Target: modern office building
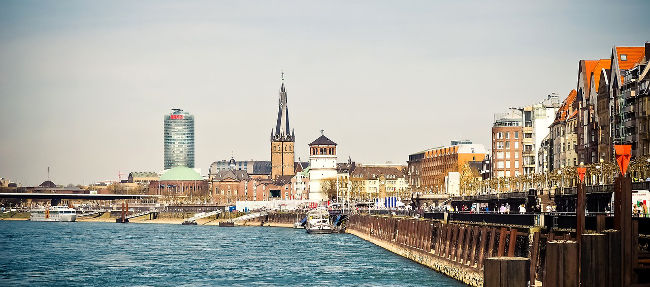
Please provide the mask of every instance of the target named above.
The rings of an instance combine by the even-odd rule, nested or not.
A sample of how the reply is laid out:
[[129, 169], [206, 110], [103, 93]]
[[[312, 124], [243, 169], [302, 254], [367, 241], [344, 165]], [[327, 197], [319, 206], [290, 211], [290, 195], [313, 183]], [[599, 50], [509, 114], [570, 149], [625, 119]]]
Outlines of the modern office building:
[[484, 146], [480, 144], [473, 144], [469, 140], [459, 144], [460, 141], [452, 141], [452, 145], [448, 146], [433, 148], [409, 155], [407, 174], [407, 180], [409, 185], [414, 192], [433, 193], [443, 194], [447, 189], [445, 182], [451, 172], [459, 172], [465, 163], [478, 162], [482, 162], [485, 158], [487, 152]]
[[180, 109], [172, 109], [171, 113], [164, 116], [164, 169], [167, 170], [177, 166], [182, 166], [190, 168], [195, 168], [194, 121], [194, 116]]

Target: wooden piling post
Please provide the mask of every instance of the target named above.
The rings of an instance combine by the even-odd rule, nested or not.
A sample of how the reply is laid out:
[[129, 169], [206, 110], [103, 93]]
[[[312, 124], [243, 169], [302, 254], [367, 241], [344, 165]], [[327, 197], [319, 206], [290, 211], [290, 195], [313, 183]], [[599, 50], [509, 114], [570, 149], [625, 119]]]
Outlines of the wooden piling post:
[[481, 229], [481, 235], [479, 253], [478, 261], [477, 266], [478, 269], [482, 268], [483, 264], [483, 260], [485, 256], [485, 252], [487, 241], [486, 243], [488, 229], [484, 225]]
[[504, 256], [505, 243], [506, 233], [507, 229], [504, 227], [502, 227], [499, 233], [499, 243], [498, 247], [497, 256], [500, 257]]
[[486, 259], [484, 271], [484, 287], [504, 287], [527, 286], [529, 279], [528, 275], [529, 265], [529, 259], [521, 257], [492, 257]]
[[582, 236], [581, 251], [581, 286], [590, 287], [603, 287], [607, 286], [607, 275], [609, 267], [608, 260], [607, 239], [605, 234], [585, 234]]
[[461, 260], [463, 252], [463, 251], [465, 248], [464, 240], [466, 227], [463, 226], [459, 231], [459, 240], [457, 241], [456, 256], [455, 262], [461, 263], [462, 260]]
[[447, 224], [448, 227], [447, 232], [446, 241], [444, 247], [445, 248], [444, 253], [444, 257], [447, 258], [448, 258], [450, 254], [451, 242], [451, 241], [453, 237], [454, 229], [455, 229], [453, 224]]
[[534, 232], [533, 235], [533, 239], [531, 248], [530, 253], [531, 258], [530, 265], [530, 274], [531, 286], [534, 286], [534, 284], [536, 277], [536, 268], [538, 264], [538, 252], [540, 236], [540, 232]]
[[598, 233], [602, 233], [606, 228], [606, 215], [604, 214], [597, 214], [596, 217], [596, 222], [597, 220], [596, 227], [596, 232]]
[[432, 244], [434, 229], [434, 224], [431, 222], [427, 221], [427, 229], [426, 246], [425, 251], [427, 252], [431, 252], [432, 248]]
[[620, 286], [626, 286], [632, 283], [633, 270], [632, 267], [632, 222], [631, 217], [632, 213], [631, 206], [632, 202], [631, 195], [632, 190], [631, 185], [631, 178], [618, 176], [615, 181], [615, 221], [616, 229], [621, 231], [621, 239], [620, 243], [621, 247], [621, 281]]
[[496, 228], [493, 227], [492, 229], [491, 227], [490, 240], [487, 256], [486, 254], [486, 257], [493, 257], [494, 251], [494, 246], [496, 238]]
[[511, 228], [510, 233], [510, 237], [508, 249], [508, 257], [514, 257], [515, 250], [516, 246], [517, 238], [517, 229], [513, 228]]
[[466, 260], [468, 263], [467, 265], [471, 267], [472, 266], [474, 265], [476, 252], [477, 248], [477, 243], [479, 227], [478, 226], [474, 226], [473, 228], [472, 226], [472, 239], [470, 255], [468, 259]]
[[442, 246], [441, 245], [442, 249], [441, 255], [446, 258], [448, 253], [449, 247], [451, 228], [451, 226], [447, 223], [444, 224], [445, 228], [445, 236], [441, 239], [443, 239]]
[[460, 231], [460, 226], [458, 225], [454, 225], [453, 232], [452, 236], [453, 236], [451, 241], [452, 245], [451, 251], [449, 259], [453, 261], [455, 261], [456, 250], [458, 245], [457, 243], [459, 231]]
[[543, 285], [545, 287], [569, 287], [578, 286], [578, 262], [576, 262], [578, 250], [578, 246], [575, 241], [565, 242], [554, 241], [547, 243], [546, 272]]

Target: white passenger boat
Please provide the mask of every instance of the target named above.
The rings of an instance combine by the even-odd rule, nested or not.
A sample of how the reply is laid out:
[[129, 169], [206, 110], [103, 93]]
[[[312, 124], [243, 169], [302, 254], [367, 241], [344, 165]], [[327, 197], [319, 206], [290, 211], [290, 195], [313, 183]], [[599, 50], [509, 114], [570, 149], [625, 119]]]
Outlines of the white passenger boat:
[[31, 210], [30, 221], [42, 221], [65, 222], [72, 222], [76, 221], [77, 215], [75, 209], [64, 206], [53, 206], [51, 207], [39, 207]]
[[332, 233], [333, 231], [329, 221], [329, 212], [326, 210], [319, 209], [311, 211], [307, 214], [307, 221], [305, 227], [307, 233]]

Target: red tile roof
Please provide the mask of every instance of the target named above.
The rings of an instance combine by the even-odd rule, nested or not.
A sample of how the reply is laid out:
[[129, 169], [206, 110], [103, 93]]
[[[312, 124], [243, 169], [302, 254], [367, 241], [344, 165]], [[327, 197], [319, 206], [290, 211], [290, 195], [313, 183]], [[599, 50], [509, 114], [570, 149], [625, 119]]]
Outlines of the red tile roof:
[[[645, 47], [613, 47], [616, 52], [616, 60], [618, 64], [619, 71], [626, 70], [632, 68], [644, 58], [645, 54]], [[620, 79], [621, 84], [625, 83], [624, 82], [624, 77], [621, 76]], [[626, 60], [623, 60], [622, 55], [625, 55]]]
[[[619, 65], [619, 69], [626, 70], [632, 68], [635, 64], [640, 62], [643, 58], [645, 54], [645, 47], [615, 47], [617, 53], [617, 57]], [[621, 59], [621, 55], [626, 55], [627, 59], [625, 61]]]
[[[554, 125], [560, 122], [566, 121], [570, 117], [569, 112], [570, 110], [569, 110], [572, 106], [574, 101], [575, 101], [577, 94], [576, 90], [574, 88], [569, 94], [565, 100], [564, 100], [557, 113], [556, 112], [556, 117], [552, 125]], [[570, 111], [573, 113], [572, 114], [577, 112], [577, 110], [575, 111]]]
[[582, 60], [584, 66], [583, 75], [583, 79], [581, 79], [585, 84], [584, 89], [585, 87], [584, 95], [585, 99], [589, 97], [589, 91], [590, 85], [591, 73], [598, 62], [598, 60]]
[[605, 69], [609, 69], [611, 65], [611, 60], [609, 59], [602, 59], [598, 61], [598, 62], [594, 67], [590, 74], [593, 74], [594, 82], [594, 86], [597, 92], [599, 86], [600, 76], [601, 73], [603, 68]]

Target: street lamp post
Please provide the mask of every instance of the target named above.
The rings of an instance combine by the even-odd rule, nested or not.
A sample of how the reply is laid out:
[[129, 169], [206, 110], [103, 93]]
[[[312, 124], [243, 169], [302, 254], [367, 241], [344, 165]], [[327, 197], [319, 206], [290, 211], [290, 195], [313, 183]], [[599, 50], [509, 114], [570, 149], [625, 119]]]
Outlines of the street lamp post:
[[558, 170], [558, 174], [561, 178], [561, 182], [560, 189], [561, 193], [563, 190], [563, 180], [562, 171], [560, 170]]
[[548, 183], [548, 168], [545, 167], [544, 169], [545, 181], [545, 188], [549, 188]]

